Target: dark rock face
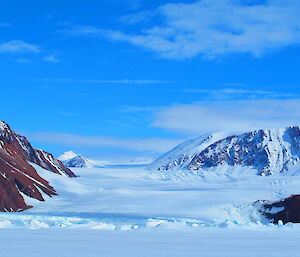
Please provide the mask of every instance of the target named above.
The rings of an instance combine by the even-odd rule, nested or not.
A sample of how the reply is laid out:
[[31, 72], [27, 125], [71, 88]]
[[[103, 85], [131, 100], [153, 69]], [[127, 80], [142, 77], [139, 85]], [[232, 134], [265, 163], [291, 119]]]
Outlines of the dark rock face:
[[280, 220], [285, 224], [290, 222], [295, 223], [300, 223], [300, 195], [293, 195], [287, 198], [273, 203], [269, 203], [263, 204], [262, 212], [264, 216], [277, 225]]
[[[193, 170], [200, 170], [224, 165], [233, 166], [243, 166], [257, 169], [259, 175], [270, 175], [276, 173], [284, 173], [296, 164], [300, 162], [300, 129], [298, 126], [279, 129], [266, 129], [249, 132], [238, 135], [234, 135], [223, 138], [214, 139], [216, 135], [211, 135], [201, 140], [197, 139], [186, 142], [167, 153], [165, 158], [161, 158], [154, 162], [155, 169], [162, 170], [182, 169]], [[189, 149], [186, 151], [183, 149]]]
[[244, 134], [237, 136], [231, 136], [217, 142], [211, 145], [201, 152], [194, 157], [189, 166], [189, 169], [193, 169], [206, 168], [212, 167], [224, 164], [228, 164], [230, 166], [240, 165], [245, 166], [256, 167], [262, 171], [260, 172], [267, 172], [269, 163], [268, 153], [268, 149], [265, 147], [263, 142], [269, 137], [268, 133], [262, 130]]
[[33, 163], [43, 168], [52, 172], [70, 177], [76, 177], [76, 175], [69, 169], [64, 166], [61, 162], [57, 160], [50, 154], [44, 151], [33, 148], [25, 137], [18, 135], [4, 122], [0, 121], [0, 211], [9, 212], [23, 211], [31, 207], [26, 204], [22, 195], [22, 193], [29, 197], [36, 199], [40, 201], [45, 201], [41, 193], [42, 192], [50, 196], [56, 195], [55, 189], [44, 179], [39, 175], [34, 167], [29, 163]]

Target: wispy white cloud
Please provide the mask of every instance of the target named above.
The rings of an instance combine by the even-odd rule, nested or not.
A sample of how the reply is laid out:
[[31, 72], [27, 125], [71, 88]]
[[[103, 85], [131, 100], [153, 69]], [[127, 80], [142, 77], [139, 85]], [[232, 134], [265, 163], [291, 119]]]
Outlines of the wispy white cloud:
[[144, 22], [146, 20], [153, 18], [155, 15], [152, 11], [148, 10], [144, 10], [139, 12], [138, 12], [134, 14], [127, 15], [120, 17], [119, 21], [126, 24], [135, 24], [140, 22]]
[[104, 29], [102, 29], [92, 26], [68, 26], [65, 28], [57, 31], [58, 33], [62, 33], [72, 35], [82, 35], [93, 36], [97, 36], [102, 35], [106, 33]]
[[220, 101], [210, 101], [191, 104], [182, 104], [166, 107], [161, 109], [154, 114], [154, 120], [151, 125], [151, 126], [173, 131], [180, 133], [195, 134], [199, 134], [207, 132], [227, 130], [234, 131], [244, 131], [253, 129], [282, 127], [296, 125], [300, 125], [300, 112], [299, 108], [300, 103], [300, 99], [288, 99], [284, 100], [268, 99], [256, 99], [254, 100], [242, 100]]
[[58, 82], [63, 82], [82, 83], [86, 83], [105, 84], [156, 84], [169, 83], [173, 83], [172, 81], [168, 81], [152, 80], [139, 80], [131, 79], [111, 80], [107, 80], [87, 79], [81, 79], [63, 78], [46, 78], [42, 79], [37, 79], [41, 81]]
[[[205, 58], [215, 58], [225, 54], [236, 53], [250, 53], [258, 57], [270, 51], [280, 48], [298, 44], [300, 43], [300, 21], [299, 17], [300, 9], [300, 0], [273, 0], [257, 1], [253, 2], [249, 1], [225, 0], [199, 0], [192, 3], [175, 3], [162, 5], [158, 9], [154, 11], [155, 15], [147, 25], [135, 28], [135, 32], [119, 31], [105, 31], [95, 28], [77, 28], [77, 33], [94, 35], [98, 34], [102, 34], [114, 40], [128, 42], [134, 45], [140, 46], [158, 53], [163, 57], [181, 59], [193, 57], [199, 55]], [[131, 20], [127, 15], [126, 20], [137, 22], [141, 20], [144, 15], [134, 15]]]
[[13, 54], [26, 53], [38, 53], [41, 51], [39, 46], [32, 44], [19, 40], [14, 40], [6, 42], [0, 44], [0, 53], [9, 53]]
[[135, 106], [124, 105], [120, 106], [120, 112], [136, 113], [139, 112], [152, 112], [156, 111], [159, 107], [149, 106], [141, 107], [143, 106]]
[[267, 99], [288, 98], [295, 98], [300, 95], [291, 93], [287, 93], [278, 91], [264, 90], [259, 90], [241, 89], [235, 88], [213, 89], [202, 89], [192, 88], [190, 89], [185, 89], [184, 92], [189, 93], [195, 94], [200, 94], [206, 98], [208, 100], [223, 100], [228, 99], [226, 100], [235, 99]]
[[[43, 49], [39, 46], [34, 44], [31, 44], [21, 40], [13, 40], [1, 43], [0, 44], [0, 53], [5, 54], [12, 54], [13, 56], [18, 55], [18, 56], [26, 54], [34, 54], [39, 55], [41, 59], [40, 60], [45, 62], [56, 63], [60, 61], [60, 60], [53, 55], [54, 54], [47, 55], [42, 58], [41, 57], [42, 54], [47, 54], [45, 49]], [[21, 63], [28, 63], [26, 64], [33, 62], [33, 59], [27, 57], [25, 58], [19, 58], [15, 60], [16, 62]]]
[[37, 142], [53, 144], [57, 144], [65, 146], [84, 147], [107, 147], [119, 149], [123, 149], [139, 151], [146, 151], [155, 152], [159, 153], [164, 152], [174, 147], [183, 141], [180, 139], [154, 138], [127, 138], [107, 137], [85, 136], [73, 134], [60, 133], [48, 132], [43, 133], [27, 134], [30, 140]]
[[53, 55], [47, 55], [49, 56], [46, 56], [42, 59], [44, 62], [57, 63], [61, 61], [56, 57]]

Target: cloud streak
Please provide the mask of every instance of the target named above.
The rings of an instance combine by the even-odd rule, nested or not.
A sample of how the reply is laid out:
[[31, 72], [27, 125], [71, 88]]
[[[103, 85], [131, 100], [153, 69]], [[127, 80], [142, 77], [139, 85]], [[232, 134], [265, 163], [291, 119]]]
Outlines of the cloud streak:
[[56, 82], [63, 82], [70, 83], [68, 82], [75, 83], [84, 83], [103, 84], [156, 84], [171, 83], [175, 83], [171, 81], [150, 80], [139, 80], [131, 79], [111, 80], [107, 80], [87, 79], [81, 79], [63, 78], [46, 78], [42, 79], [37, 79], [41, 81]]
[[[19, 55], [30, 55], [28, 54], [34, 55], [32, 54], [37, 55], [39, 56], [45, 52], [46, 51], [39, 46], [34, 44], [31, 44], [21, 40], [12, 40], [6, 42], [0, 43], [0, 54], [9, 54], [14, 56]], [[41, 61], [51, 63], [58, 63], [60, 60], [56, 58], [53, 54], [49, 54], [51, 55], [47, 55], [42, 58], [41, 57]], [[19, 63], [25, 63], [27, 64], [32, 62], [32, 59], [26, 58], [19, 58], [15, 60], [15, 61]]]
[[178, 133], [184, 133], [196, 135], [206, 132], [223, 131], [246, 131], [254, 129], [286, 127], [287, 126], [300, 125], [300, 110], [299, 112], [300, 99], [288, 99], [284, 100], [268, 99], [258, 99], [252, 100], [213, 101], [190, 104], [181, 104], [163, 108], [158, 111], [154, 114], [154, 120], [151, 124], [151, 126], [177, 132]]
[[71, 35], [82, 35], [93, 36], [97, 36], [101, 35], [105, 33], [105, 30], [97, 28], [98, 27], [90, 26], [71, 26], [73, 27], [68, 27], [64, 29], [59, 30], [56, 32]]
[[[300, 21], [299, 17], [300, 9], [300, 2], [297, 0], [285, 0], [287, 1], [274, 0], [256, 1], [257, 4], [242, 4], [246, 1], [226, 0], [199, 0], [192, 3], [178, 3], [166, 4], [161, 6], [153, 12], [153, 17], [149, 15], [147, 18], [152, 17], [146, 26], [137, 27], [129, 33], [126, 29], [122, 30], [104, 31], [100, 29], [89, 27], [82, 28], [77, 27], [77, 34], [93, 35], [102, 34], [114, 40], [128, 42], [134, 45], [140, 46], [158, 53], [163, 57], [167, 58], [180, 59], [190, 58], [199, 55], [205, 58], [216, 58], [227, 54], [236, 53], [249, 53], [257, 57], [279, 48], [300, 44]], [[136, 17], [136, 13], [131, 20], [132, 21]], [[142, 16], [138, 16], [140, 21]], [[130, 19], [127, 15], [127, 20]]]
[[57, 63], [61, 61], [53, 55], [47, 55], [49, 56], [45, 56], [42, 60], [45, 62], [53, 63]]
[[182, 139], [153, 138], [127, 138], [108, 137], [86, 136], [71, 134], [63, 133], [47, 132], [42, 133], [28, 134], [28, 137], [33, 141], [43, 143], [60, 145], [74, 147], [106, 147], [120, 149], [124, 149], [138, 151], [146, 151], [160, 153], [167, 151], [174, 147], [178, 144], [182, 142]]
[[31, 44], [28, 43], [20, 40], [13, 40], [11, 41], [5, 42], [0, 44], [0, 53], [21, 54], [26, 53], [38, 53], [41, 51], [39, 46]]
[[205, 97], [205, 99], [210, 100], [223, 100], [246, 99], [279, 99], [296, 98], [300, 95], [296, 94], [290, 93], [284, 93], [279, 91], [261, 90], [239, 89], [235, 88], [213, 89], [200, 89], [194, 88], [196, 89], [187, 89], [183, 91], [186, 93], [199, 94]]

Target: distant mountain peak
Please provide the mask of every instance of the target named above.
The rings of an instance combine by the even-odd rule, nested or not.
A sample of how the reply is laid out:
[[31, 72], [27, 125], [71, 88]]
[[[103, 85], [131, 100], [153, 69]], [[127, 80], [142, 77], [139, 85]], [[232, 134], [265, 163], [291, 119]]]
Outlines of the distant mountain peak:
[[66, 167], [73, 168], [91, 168], [97, 166], [96, 162], [88, 159], [80, 154], [76, 154], [75, 152], [71, 151], [67, 151], [57, 158], [59, 159], [63, 162]]
[[60, 160], [63, 161], [76, 157], [78, 154], [77, 154], [71, 150], [66, 152], [65, 152], [57, 158]]

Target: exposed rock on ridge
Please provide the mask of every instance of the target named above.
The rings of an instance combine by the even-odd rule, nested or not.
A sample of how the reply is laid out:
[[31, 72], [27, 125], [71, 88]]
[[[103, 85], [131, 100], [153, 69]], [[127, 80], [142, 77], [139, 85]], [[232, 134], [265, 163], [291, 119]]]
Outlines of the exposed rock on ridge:
[[58, 174], [70, 177], [76, 177], [76, 175], [69, 169], [64, 166], [62, 162], [54, 158], [51, 154], [44, 151], [33, 148], [26, 138], [17, 134], [4, 122], [0, 121], [0, 211], [10, 212], [15, 211], [21, 211], [30, 208], [25, 202], [22, 194], [40, 201], [44, 201], [44, 199], [41, 192], [42, 192], [50, 196], [56, 195], [55, 189], [44, 179], [39, 175], [34, 167], [29, 163], [33, 163], [45, 169]]
[[200, 137], [196, 139], [185, 142], [154, 162], [151, 166], [155, 169], [162, 170], [173, 170], [177, 169], [200, 170], [224, 165], [233, 166], [243, 166], [257, 169], [259, 175], [270, 175], [276, 173], [284, 173], [300, 162], [300, 128], [298, 126], [281, 129], [268, 129], [258, 130], [238, 135], [227, 136], [222, 138], [221, 134], [216, 134]]

